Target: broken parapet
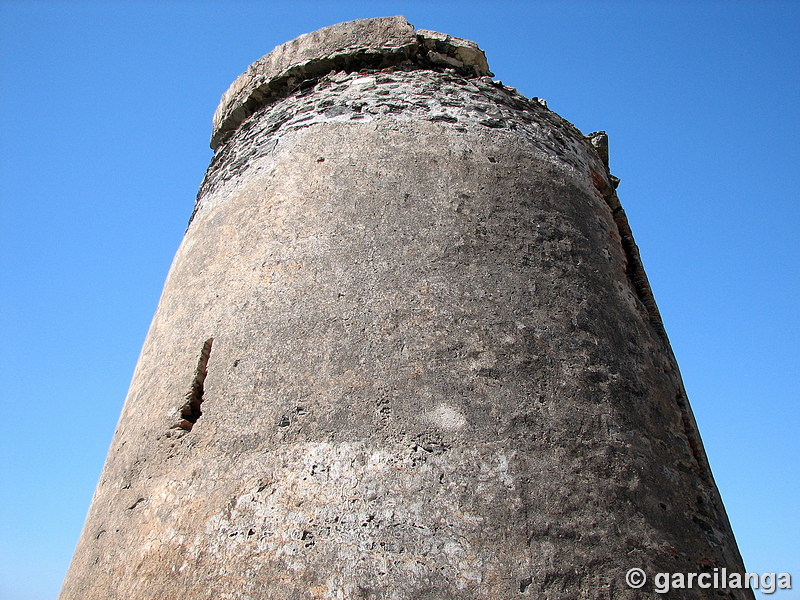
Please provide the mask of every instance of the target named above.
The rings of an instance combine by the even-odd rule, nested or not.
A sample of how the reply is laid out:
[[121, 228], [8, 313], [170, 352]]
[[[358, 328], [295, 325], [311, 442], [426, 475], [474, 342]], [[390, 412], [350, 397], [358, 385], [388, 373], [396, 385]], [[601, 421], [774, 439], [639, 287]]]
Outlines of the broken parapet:
[[379, 69], [396, 66], [404, 69], [446, 67], [453, 68], [463, 75], [476, 77], [490, 75], [485, 55], [474, 42], [427, 30], [415, 31], [405, 18], [399, 16], [351, 21], [323, 28], [283, 44], [251, 65], [246, 72], [239, 76], [223, 96], [214, 116], [211, 146], [215, 150], [249, 116], [266, 104], [312, 83], [315, 79], [332, 71], [354, 72], [363, 69]]

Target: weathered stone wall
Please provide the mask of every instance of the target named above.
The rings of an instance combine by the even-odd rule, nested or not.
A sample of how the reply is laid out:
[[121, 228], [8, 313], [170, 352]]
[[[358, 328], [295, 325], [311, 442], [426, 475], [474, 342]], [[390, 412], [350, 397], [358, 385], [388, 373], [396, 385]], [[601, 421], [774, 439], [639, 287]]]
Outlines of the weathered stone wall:
[[[719, 566], [741, 571], [741, 560], [707, 463], [675, 363], [609, 172], [604, 134], [585, 136], [540, 103], [490, 80], [473, 44], [431, 32], [417, 33], [401, 18], [338, 25], [289, 43], [253, 66], [226, 94], [215, 119], [216, 152], [161, 296], [61, 599], [384, 599], [625, 598], [661, 597], [627, 589], [623, 574], [633, 566], [652, 572], [697, 572]], [[335, 70], [297, 69], [321, 57], [332, 61]], [[292, 85], [272, 85], [294, 68]], [[669, 597], [706, 598], [700, 589]]]

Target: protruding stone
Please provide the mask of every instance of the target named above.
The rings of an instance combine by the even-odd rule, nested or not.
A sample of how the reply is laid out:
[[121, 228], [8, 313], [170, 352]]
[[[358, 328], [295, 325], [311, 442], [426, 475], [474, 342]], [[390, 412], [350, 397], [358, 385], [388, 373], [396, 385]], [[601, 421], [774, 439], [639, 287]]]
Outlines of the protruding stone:
[[473, 76], [492, 76], [485, 55], [475, 42], [429, 30], [419, 29], [416, 33], [423, 40], [423, 44], [428, 50], [428, 54], [434, 64], [470, 70]]
[[586, 137], [597, 151], [604, 164], [608, 169], [609, 162], [608, 136], [605, 131], [597, 131], [586, 135]]

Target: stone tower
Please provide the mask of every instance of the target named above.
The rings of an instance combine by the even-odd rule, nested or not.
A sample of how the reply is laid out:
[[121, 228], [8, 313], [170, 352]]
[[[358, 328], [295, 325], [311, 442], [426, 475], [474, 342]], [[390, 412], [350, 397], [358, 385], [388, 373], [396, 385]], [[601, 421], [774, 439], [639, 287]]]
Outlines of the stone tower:
[[[634, 591], [625, 584], [625, 571], [636, 566], [648, 573], [742, 571], [742, 562], [706, 459], [676, 365], [611, 176], [604, 133], [584, 135], [540, 102], [492, 80], [483, 52], [472, 42], [421, 29], [398, 17], [356, 21], [325, 28], [281, 45], [251, 66], [226, 92], [214, 117], [214, 153], [148, 335], [61, 597], [65, 600], [328, 599], [450, 600], [655, 598], [650, 583]], [[671, 593], [670, 598], [753, 598], [748, 589], [719, 593], [696, 587]]]

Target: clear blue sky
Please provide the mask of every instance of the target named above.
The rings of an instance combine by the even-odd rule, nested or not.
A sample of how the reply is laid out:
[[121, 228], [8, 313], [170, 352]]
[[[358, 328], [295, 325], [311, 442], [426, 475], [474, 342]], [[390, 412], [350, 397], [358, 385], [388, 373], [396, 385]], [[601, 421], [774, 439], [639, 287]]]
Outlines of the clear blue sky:
[[[626, 209], [681, 369], [710, 460], [748, 569], [792, 573], [800, 591], [800, 303], [798, 299], [800, 255], [800, 4], [792, 2], [284, 2], [0, 2], [0, 480], [0, 600], [42, 600], [55, 598], [77, 540], [162, 284], [191, 212], [196, 191], [212, 154], [208, 146], [211, 117], [221, 94], [248, 65], [280, 43], [322, 26], [355, 18], [404, 14], [413, 25], [475, 40], [485, 49], [496, 78], [528, 95], [546, 98], [551, 108], [586, 132], [603, 129], [610, 133], [611, 171], [622, 179], [618, 192]], [[800, 597], [795, 591], [771, 596], [784, 600]]]

